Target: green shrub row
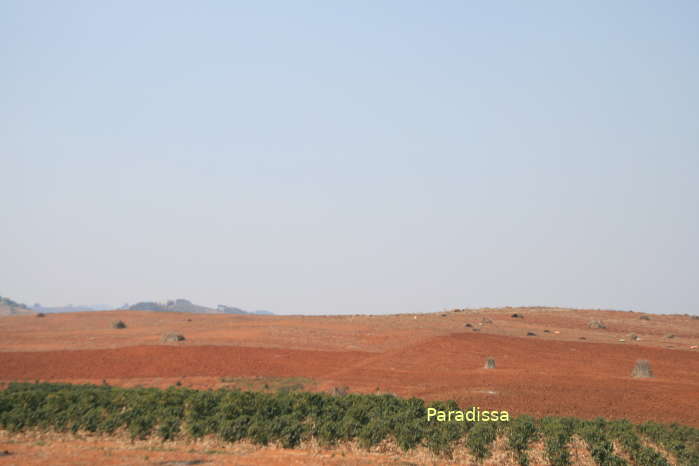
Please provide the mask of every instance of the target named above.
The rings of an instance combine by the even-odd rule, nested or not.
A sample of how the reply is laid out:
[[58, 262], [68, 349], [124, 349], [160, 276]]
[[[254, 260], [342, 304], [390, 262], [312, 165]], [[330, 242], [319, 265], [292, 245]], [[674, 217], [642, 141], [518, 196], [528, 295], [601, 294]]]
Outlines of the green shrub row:
[[155, 436], [167, 441], [180, 434], [197, 439], [210, 434], [229, 442], [247, 439], [259, 444], [278, 442], [291, 449], [305, 439], [316, 438], [323, 444], [332, 445], [342, 441], [358, 440], [362, 446], [369, 448], [389, 438], [406, 450], [424, 444], [437, 454], [449, 456], [455, 444], [475, 424], [467, 422], [447, 422], [427, 421], [426, 411], [429, 406], [442, 410], [458, 410], [455, 402], [426, 404], [420, 399], [401, 399], [391, 395], [357, 395], [334, 396], [318, 393], [294, 392], [269, 393], [232, 390], [203, 391], [174, 387], [164, 390], [153, 388], [123, 388], [104, 386], [39, 383], [35, 384], [13, 383], [6, 390], [0, 391], [0, 428], [14, 432], [30, 428], [68, 432], [82, 431], [108, 433], [124, 428], [135, 440]]
[[539, 420], [539, 429], [543, 437], [546, 457], [550, 464], [554, 466], [566, 466], [571, 464], [568, 444], [578, 425], [578, 420], [569, 418], [546, 417]]
[[513, 452], [518, 463], [523, 466], [529, 466], [529, 459], [527, 455], [527, 451], [531, 442], [538, 438], [538, 431], [534, 419], [529, 416], [521, 416], [512, 420], [507, 431], [508, 446]]
[[619, 466], [626, 465], [627, 462], [614, 454], [614, 447], [612, 441], [609, 437], [607, 431], [607, 422], [600, 418], [593, 421], [584, 421], [580, 423], [575, 430], [586, 443], [592, 458], [598, 466]]
[[694, 466], [699, 465], [699, 430], [689, 427], [674, 424], [666, 426], [651, 422], [639, 425], [638, 429], [641, 433], [676, 457], [679, 465], [684, 466]]
[[390, 395], [352, 395], [334, 396], [320, 393], [292, 392], [269, 393], [233, 390], [202, 391], [176, 387], [164, 390], [152, 388], [122, 388], [107, 386], [36, 383], [14, 383], [0, 393], [0, 428], [14, 432], [32, 428], [65, 432], [89, 431], [108, 434], [125, 429], [135, 440], [156, 436], [165, 441], [181, 436], [196, 438], [213, 435], [228, 443], [245, 439], [264, 445], [275, 441], [287, 448], [292, 448], [313, 437], [325, 445], [332, 446], [339, 442], [356, 440], [367, 449], [389, 439], [405, 450], [424, 445], [437, 455], [450, 457], [455, 446], [465, 445], [478, 461], [490, 457], [494, 440], [502, 433], [510, 450], [520, 465], [528, 465], [530, 460], [527, 454], [533, 441], [543, 440], [547, 462], [555, 466], [566, 466], [572, 464], [568, 446], [574, 434], [583, 439], [595, 463], [601, 466], [617, 466], [628, 464], [614, 452], [613, 440], [619, 443], [638, 466], [657, 466], [669, 464], [657, 450], [644, 445], [643, 436], [659, 445], [676, 457], [681, 465], [699, 465], [699, 429], [675, 425], [668, 426], [652, 423], [635, 426], [626, 421], [584, 420], [570, 418], [548, 417], [537, 420], [527, 416], [516, 417], [509, 422], [440, 422], [427, 419], [427, 408], [446, 411], [459, 409], [455, 402], [434, 402], [428, 405], [421, 399], [403, 399]]
[[608, 432], [613, 438], [617, 439], [636, 464], [646, 466], [669, 466], [669, 464], [663, 456], [655, 450], [649, 447], [643, 445], [637, 434], [635, 427], [629, 422], [625, 420], [613, 421], [608, 423]]

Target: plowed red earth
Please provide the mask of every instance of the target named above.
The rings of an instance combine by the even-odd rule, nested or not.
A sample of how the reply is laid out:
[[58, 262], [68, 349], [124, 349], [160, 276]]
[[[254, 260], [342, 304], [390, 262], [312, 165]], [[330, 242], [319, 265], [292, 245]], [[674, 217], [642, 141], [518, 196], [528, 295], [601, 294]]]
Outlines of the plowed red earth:
[[287, 377], [301, 375], [312, 377], [320, 377], [337, 367], [344, 367], [361, 362], [363, 353], [355, 352], [337, 352], [239, 347], [199, 346], [182, 347], [170, 346], [138, 346], [117, 349], [40, 352], [0, 352], [0, 372], [3, 378], [16, 380], [38, 378], [42, 379], [75, 378], [97, 379], [102, 378], [142, 378], [196, 376], [278, 376]]
[[[163, 387], [180, 380], [184, 385], [218, 387], [221, 377], [244, 376], [310, 377], [318, 381], [316, 389], [324, 390], [336, 385], [348, 386], [352, 392], [392, 392], [401, 396], [416, 396], [428, 399], [454, 399], [462, 405], [521, 414], [619, 418], [680, 423], [699, 427], [699, 352], [688, 349], [699, 342], [699, 321], [685, 316], [653, 316], [651, 321], [639, 320], [639, 314], [618, 312], [524, 309], [525, 319], [511, 319], [511, 309], [425, 315], [313, 317], [211, 316], [137, 312], [117, 312], [47, 316], [43, 319], [21, 316], [0, 318], [0, 380], [58, 380], [131, 385], [135, 382]], [[636, 359], [649, 359], [656, 377], [636, 380], [629, 375]], [[160, 334], [173, 330], [184, 333], [188, 339], [182, 344], [159, 344]], [[590, 330], [585, 323], [592, 317], [605, 319], [608, 329]], [[632, 330], [642, 338], [637, 342], [617, 342]], [[486, 355], [496, 358], [496, 370], [482, 369]], [[111, 329], [110, 322], [118, 318], [127, 322], [127, 330]], [[479, 333], [463, 326], [466, 322], [482, 329]], [[669, 332], [677, 334], [674, 339], [662, 339]], [[535, 331], [536, 337], [524, 337], [529, 330]], [[485, 315], [493, 322], [479, 324]]]

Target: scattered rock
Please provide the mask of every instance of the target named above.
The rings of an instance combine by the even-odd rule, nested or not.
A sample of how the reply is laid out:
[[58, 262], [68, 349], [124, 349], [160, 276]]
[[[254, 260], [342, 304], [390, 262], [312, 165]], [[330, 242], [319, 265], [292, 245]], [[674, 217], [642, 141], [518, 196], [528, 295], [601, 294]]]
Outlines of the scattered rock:
[[636, 335], [637, 334], [631, 333], [627, 335], [627, 339], [628, 338], [633, 341], [637, 341], [641, 339]]
[[473, 327], [472, 326], [470, 323], [466, 323], [464, 326], [464, 327], [469, 328]]
[[491, 324], [492, 322], [492, 320], [488, 318], [485, 318], [485, 317], [481, 319], [481, 323], [484, 324]]
[[621, 342], [625, 342], [625, 339], [620, 339], [617, 341]]
[[600, 320], [592, 320], [588, 323], [588, 327], [594, 329], [605, 329], [607, 328], [605, 324]]
[[39, 312], [41, 313], [37, 313], [36, 316], [38, 318], [42, 318], [46, 316], [45, 313]]
[[181, 334], [175, 333], [170, 333], [163, 336], [161, 340], [163, 342], [175, 342], [184, 341], [185, 337]]
[[586, 340], [586, 337], [579, 337], [580, 340]]
[[664, 338], [671, 339], [675, 338], [675, 335], [673, 334], [669, 334], [664, 336], [666, 337]]
[[645, 315], [641, 315], [640, 318], [642, 320], [647, 320], [647, 321], [651, 320], [650, 316]]
[[513, 318], [524, 318], [524, 316], [522, 314], [514, 313], [510, 316]]
[[472, 331], [476, 332], [480, 332], [480, 329], [478, 328], [472, 328]]
[[486, 359], [485, 368], [488, 369], [495, 369], [496, 365], [495, 364], [495, 360], [493, 357], [489, 357], [487, 358]]
[[441, 314], [441, 317], [447, 317], [447, 314]]
[[536, 333], [532, 332], [527, 332], [527, 336], [537, 336]]
[[4, 451], [0, 451], [0, 457], [6, 456], [10, 456], [12, 454], [7, 450], [2, 450]]
[[546, 329], [542, 331], [544, 332], [542, 333], [551, 333], [550, 330]]

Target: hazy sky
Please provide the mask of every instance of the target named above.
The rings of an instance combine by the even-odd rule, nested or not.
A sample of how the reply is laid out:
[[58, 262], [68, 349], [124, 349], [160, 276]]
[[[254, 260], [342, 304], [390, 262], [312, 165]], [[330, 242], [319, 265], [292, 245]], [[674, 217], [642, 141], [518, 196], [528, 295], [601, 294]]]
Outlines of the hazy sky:
[[121, 303], [182, 297], [204, 305], [226, 304], [281, 313], [385, 313], [439, 310], [454, 307], [537, 305], [630, 309], [648, 312], [699, 313], [699, 1], [502, 2], [399, 1], [39, 2], [22, 0], [0, 2], [0, 294], [31, 304]]

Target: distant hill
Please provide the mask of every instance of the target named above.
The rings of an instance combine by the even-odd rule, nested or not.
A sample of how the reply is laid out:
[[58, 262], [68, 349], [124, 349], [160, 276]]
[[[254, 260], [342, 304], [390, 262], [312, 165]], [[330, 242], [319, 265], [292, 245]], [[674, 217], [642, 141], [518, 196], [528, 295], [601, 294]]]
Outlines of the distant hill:
[[190, 300], [179, 298], [181, 299], [169, 300], [164, 303], [149, 301], [140, 302], [127, 307], [128, 310], [146, 310], [160, 312], [179, 312], [203, 314], [238, 314], [242, 315], [246, 314], [269, 315], [274, 315], [271, 311], [262, 310], [256, 311], [248, 311], [235, 307], [224, 305], [218, 305], [216, 309], [194, 304]]
[[[224, 305], [219, 305], [215, 308], [208, 307], [194, 304], [189, 300], [181, 298], [164, 302], [145, 301], [130, 305], [125, 305], [120, 309], [133, 310], [144, 310], [160, 312], [176, 312], [206, 314], [275, 315], [271, 311], [263, 310], [248, 311], [235, 307]], [[50, 314], [74, 312], [89, 312], [113, 310], [114, 306], [102, 305], [76, 305], [44, 307], [37, 303], [30, 307], [22, 303], [17, 302], [9, 298], [0, 296], [0, 316], [21, 315], [30, 315], [38, 313]]]
[[30, 315], [35, 313], [23, 303], [19, 303], [9, 298], [0, 296], [0, 316], [23, 315]]
[[146, 310], [162, 312], [177, 312], [200, 313], [216, 313], [216, 310], [202, 306], [196, 305], [185, 299], [177, 299], [175, 300], [170, 300], [164, 303], [153, 302], [151, 301], [139, 302], [128, 307], [129, 310]]
[[248, 314], [248, 312], [236, 307], [232, 307], [224, 305], [218, 305], [217, 308], [217, 312], [227, 314]]
[[88, 312], [109, 310], [113, 310], [115, 306], [99, 305], [81, 305], [55, 306], [45, 307], [38, 304], [34, 304], [31, 308], [33, 311], [47, 314], [52, 313], [82, 312]]

